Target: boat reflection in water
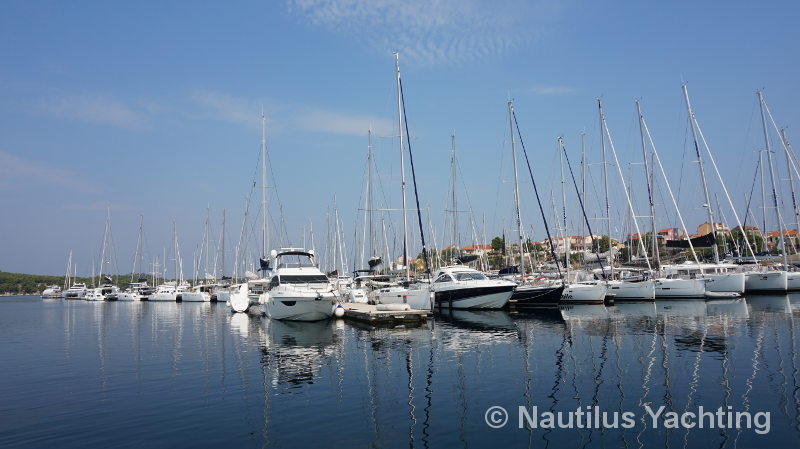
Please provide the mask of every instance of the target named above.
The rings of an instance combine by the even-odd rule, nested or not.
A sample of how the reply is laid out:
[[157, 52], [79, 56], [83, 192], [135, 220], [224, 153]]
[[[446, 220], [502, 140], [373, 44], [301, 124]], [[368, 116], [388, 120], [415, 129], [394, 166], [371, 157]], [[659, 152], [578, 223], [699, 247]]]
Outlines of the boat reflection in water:
[[260, 322], [263, 333], [260, 337], [260, 350], [262, 354], [262, 365], [269, 371], [268, 375], [273, 386], [281, 384], [292, 385], [304, 383], [312, 383], [319, 375], [319, 371], [335, 353], [335, 348], [337, 341], [335, 331], [335, 322], [331, 320], [326, 320], [311, 322], [296, 322], [255, 318]]

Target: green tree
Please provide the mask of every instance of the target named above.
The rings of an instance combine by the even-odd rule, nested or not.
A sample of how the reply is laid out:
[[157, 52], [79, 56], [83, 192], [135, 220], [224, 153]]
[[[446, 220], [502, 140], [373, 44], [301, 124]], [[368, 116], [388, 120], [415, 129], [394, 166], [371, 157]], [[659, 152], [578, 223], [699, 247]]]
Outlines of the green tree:
[[503, 237], [494, 237], [491, 241], [491, 247], [494, 252], [501, 252], [504, 250], [505, 246], [505, 242]]

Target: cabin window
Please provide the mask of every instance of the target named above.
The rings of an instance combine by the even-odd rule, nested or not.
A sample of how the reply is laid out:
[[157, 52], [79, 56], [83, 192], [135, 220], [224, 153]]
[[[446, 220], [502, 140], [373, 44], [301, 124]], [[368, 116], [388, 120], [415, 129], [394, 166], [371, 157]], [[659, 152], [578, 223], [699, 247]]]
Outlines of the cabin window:
[[277, 279], [278, 284], [295, 284], [318, 283], [329, 283], [328, 277], [322, 274], [318, 274], [316, 275], [282, 275], [273, 277], [273, 282]]
[[479, 272], [458, 272], [453, 274], [458, 281], [479, 280], [487, 280], [486, 276]]
[[450, 282], [452, 280], [450, 276], [446, 274], [442, 274], [437, 278], [435, 282], [438, 283]]

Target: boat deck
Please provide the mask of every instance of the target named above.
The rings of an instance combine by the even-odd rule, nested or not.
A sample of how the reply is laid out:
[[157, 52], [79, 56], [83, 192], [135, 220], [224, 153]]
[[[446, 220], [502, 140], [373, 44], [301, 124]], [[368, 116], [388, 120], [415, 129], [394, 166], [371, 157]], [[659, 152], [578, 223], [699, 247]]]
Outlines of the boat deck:
[[411, 323], [422, 323], [426, 322], [429, 311], [425, 310], [416, 310], [412, 309], [406, 310], [378, 310], [375, 305], [359, 303], [340, 303], [345, 311], [344, 318], [377, 325], [382, 324]]

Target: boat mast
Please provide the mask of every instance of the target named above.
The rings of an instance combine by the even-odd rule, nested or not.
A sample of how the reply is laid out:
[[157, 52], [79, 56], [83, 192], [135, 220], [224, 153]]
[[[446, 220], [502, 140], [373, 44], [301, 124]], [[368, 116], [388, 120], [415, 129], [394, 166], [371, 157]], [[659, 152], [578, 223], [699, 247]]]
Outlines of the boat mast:
[[403, 114], [402, 107], [399, 56], [399, 52], [394, 52], [395, 59], [396, 77], [398, 115], [399, 146], [400, 158], [401, 183], [402, 203], [403, 227], [403, 263], [405, 267], [406, 276], [406, 280], [410, 280], [410, 268], [408, 262], [408, 235], [407, 222], [406, 199], [405, 170], [404, 166], [403, 143]]
[[221, 262], [221, 274], [220, 279], [225, 277], [225, 232], [226, 212], [223, 208], [222, 213], [221, 238], [220, 248]]
[[103, 272], [105, 265], [105, 255], [107, 243], [109, 229], [110, 217], [110, 207], [107, 207], [107, 213], [104, 231], [103, 242], [101, 251], [101, 255], [99, 271], [98, 281], [98, 286], [102, 285]]
[[517, 163], [515, 141], [514, 137], [513, 116], [513, 102], [509, 100], [507, 103], [509, 115], [509, 121], [511, 141], [512, 157], [514, 176], [514, 193], [515, 215], [517, 226], [517, 233], [520, 256], [520, 275], [523, 282], [525, 278], [524, 248], [523, 233], [523, 226], [521, 218], [520, 204], [519, 185]]
[[[586, 133], [582, 131], [581, 134], [581, 191], [580, 193], [582, 201], [585, 201], [585, 191], [586, 185], [585, 176], [586, 164], [585, 141]], [[580, 223], [582, 227], [581, 232], [582, 263], [586, 265], [586, 250], [585, 246], [586, 240], [586, 224], [584, 220]], [[593, 242], [593, 237], [589, 240]]]
[[765, 104], [763, 96], [763, 92], [760, 90], [756, 92], [759, 99], [765, 145], [765, 150], [767, 154], [770, 175], [772, 194], [773, 207], [775, 208], [781, 247], [783, 255], [783, 260], [784, 270], [788, 270], [787, 250], [785, 244], [784, 230], [783, 221], [779, 206], [776, 188], [775, 177], [771, 147], [767, 131], [767, 126], [764, 108]]
[[455, 135], [451, 133], [451, 196], [453, 236], [453, 254], [455, 254], [455, 258], [460, 258], [460, 245], [458, 231], [458, 221], [457, 198], [456, 189], [457, 177], [455, 143]]
[[133, 265], [131, 273], [131, 281], [129, 282], [134, 282], [134, 274], [136, 271], [137, 261], [139, 261], [139, 269], [141, 270], [142, 267], [141, 260], [140, 248], [142, 240], [143, 224], [143, 215], [140, 215], [140, 224], [137, 236], [137, 240], [134, 257]]
[[660, 258], [658, 244], [658, 238], [656, 224], [654, 201], [653, 195], [654, 185], [654, 171], [655, 167], [649, 167], [646, 146], [644, 127], [644, 119], [641, 110], [640, 102], [637, 98], [635, 101], [639, 123], [643, 159], [647, 184], [647, 189], [650, 212], [652, 236], [651, 234], [653, 264], [657, 274], [660, 270]]
[[698, 141], [695, 116], [689, 99], [687, 86], [685, 82], [682, 87], [686, 104], [693, 136], [693, 141], [699, 167], [703, 189], [705, 202], [704, 206], [707, 212], [707, 216], [714, 241], [712, 247], [712, 251], [715, 264], [719, 264], [719, 255], [716, 240], [716, 227], [714, 221], [713, 212], [711, 204], [705, 172]]
[[610, 213], [609, 194], [607, 169], [606, 150], [604, 130], [604, 119], [602, 107], [602, 98], [597, 98], [600, 125], [601, 141], [602, 163], [603, 180], [605, 195], [605, 217], [608, 242], [608, 248], [609, 254], [608, 258], [610, 267], [609, 280], [613, 280], [614, 272], [614, 255], [611, 237], [611, 224]]
[[266, 161], [266, 118], [262, 109], [262, 128], [261, 151], [261, 164], [262, 172], [261, 176], [262, 192], [262, 257], [266, 261], [268, 250], [268, 240], [267, 201], [268, 201], [267, 194]]
[[570, 265], [570, 259], [569, 261], [571, 239], [567, 227], [567, 209], [564, 175], [564, 169], [563, 152], [564, 154], [563, 138], [559, 136], [557, 139], [559, 151], [561, 184], [562, 203], [563, 233], [565, 253], [565, 257], [564, 257], [566, 277], [569, 279]]

